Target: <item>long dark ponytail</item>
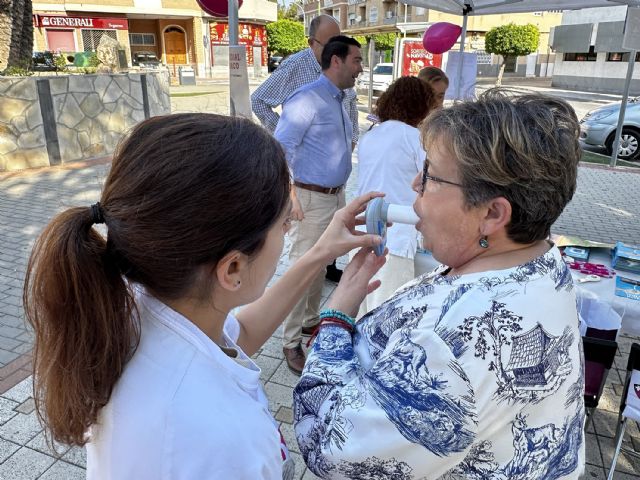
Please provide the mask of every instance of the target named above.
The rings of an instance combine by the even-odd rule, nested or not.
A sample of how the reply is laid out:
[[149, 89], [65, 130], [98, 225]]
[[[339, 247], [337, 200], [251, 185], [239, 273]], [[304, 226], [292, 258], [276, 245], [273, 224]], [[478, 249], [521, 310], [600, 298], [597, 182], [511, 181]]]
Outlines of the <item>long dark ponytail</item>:
[[[153, 118], [139, 124], [116, 152], [98, 207], [71, 208], [53, 219], [40, 236], [32, 252], [25, 281], [24, 302], [27, 319], [35, 331], [34, 368], [36, 409], [56, 440], [65, 444], [84, 445], [89, 427], [96, 422], [100, 410], [108, 401], [114, 386], [135, 350], [139, 335], [132, 285], [139, 283], [160, 299], [176, 299], [193, 289], [199, 266], [213, 265], [232, 249], [251, 255], [261, 248], [269, 229], [288, 204], [290, 179], [282, 148], [266, 131], [247, 120], [210, 114], [178, 114]], [[94, 221], [106, 223], [107, 239], [93, 227]]]

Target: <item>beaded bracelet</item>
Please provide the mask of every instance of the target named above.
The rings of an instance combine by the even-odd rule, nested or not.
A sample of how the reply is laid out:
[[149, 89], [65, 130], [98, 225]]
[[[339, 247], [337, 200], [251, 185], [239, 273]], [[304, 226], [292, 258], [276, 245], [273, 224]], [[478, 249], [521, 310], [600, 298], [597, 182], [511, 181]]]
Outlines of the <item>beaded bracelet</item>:
[[333, 309], [323, 309], [320, 313], [319, 317], [321, 321], [326, 318], [337, 318], [342, 320], [348, 323], [353, 327], [355, 327], [355, 319], [341, 311]]
[[354, 329], [354, 326], [343, 320], [338, 318], [326, 317], [321, 321], [320, 326], [329, 325], [335, 325], [345, 329], [352, 333]]
[[309, 347], [315, 339], [319, 332], [322, 327], [328, 325], [333, 325], [337, 326], [346, 330], [351, 334], [353, 333], [354, 327], [347, 322], [341, 319], [333, 317], [326, 317], [320, 322], [307, 342], [306, 346]]

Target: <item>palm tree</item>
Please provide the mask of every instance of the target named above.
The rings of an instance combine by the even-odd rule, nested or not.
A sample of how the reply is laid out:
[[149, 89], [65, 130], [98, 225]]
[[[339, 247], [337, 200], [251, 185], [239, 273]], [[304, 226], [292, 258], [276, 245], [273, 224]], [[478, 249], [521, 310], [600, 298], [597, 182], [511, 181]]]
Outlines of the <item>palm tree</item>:
[[33, 47], [32, 2], [32, 0], [0, 0], [0, 71], [4, 70], [8, 67], [20, 67], [27, 68], [30, 64]]
[[12, 8], [12, 0], [0, 0], [0, 71], [4, 70], [7, 66], [8, 58], [9, 56], [11, 32], [12, 18], [11, 12]]

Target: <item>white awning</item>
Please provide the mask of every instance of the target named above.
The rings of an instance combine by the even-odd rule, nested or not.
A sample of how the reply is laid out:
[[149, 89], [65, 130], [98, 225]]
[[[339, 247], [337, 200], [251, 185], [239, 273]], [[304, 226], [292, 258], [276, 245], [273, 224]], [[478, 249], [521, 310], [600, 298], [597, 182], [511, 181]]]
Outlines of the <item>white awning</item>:
[[558, 10], [569, 10], [595, 7], [618, 6], [622, 5], [633, 6], [640, 6], [640, 0], [398, 0], [402, 3], [414, 6], [437, 10], [442, 12], [459, 15], [480, 15], [514, 13], [522, 13], [535, 11]]

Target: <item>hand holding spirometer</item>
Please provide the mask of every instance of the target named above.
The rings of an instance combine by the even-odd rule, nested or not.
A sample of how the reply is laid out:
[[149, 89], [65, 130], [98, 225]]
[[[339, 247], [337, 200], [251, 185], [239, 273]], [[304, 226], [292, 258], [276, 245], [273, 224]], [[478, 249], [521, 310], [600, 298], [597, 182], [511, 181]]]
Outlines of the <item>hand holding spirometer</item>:
[[414, 225], [420, 220], [414, 211], [412, 206], [405, 206], [387, 203], [383, 198], [378, 197], [370, 201], [367, 207], [365, 214], [367, 233], [379, 235], [383, 238], [383, 243], [373, 248], [377, 256], [382, 256], [386, 245], [387, 223], [398, 223]]

